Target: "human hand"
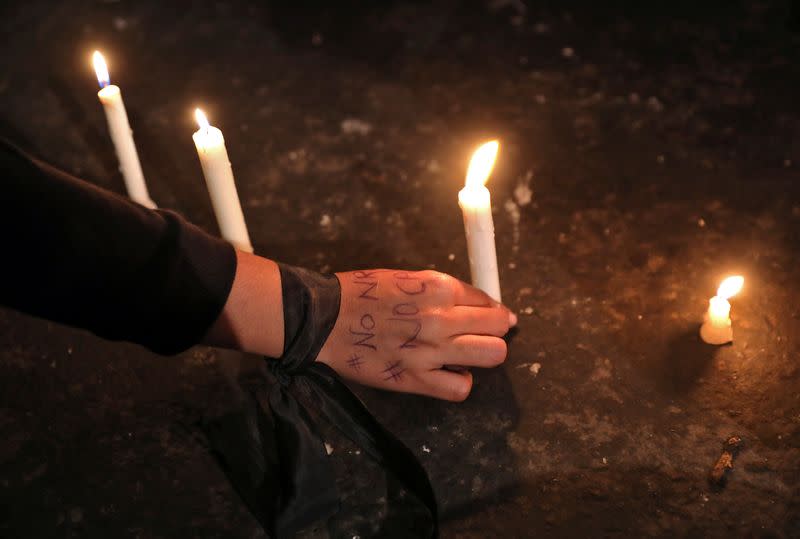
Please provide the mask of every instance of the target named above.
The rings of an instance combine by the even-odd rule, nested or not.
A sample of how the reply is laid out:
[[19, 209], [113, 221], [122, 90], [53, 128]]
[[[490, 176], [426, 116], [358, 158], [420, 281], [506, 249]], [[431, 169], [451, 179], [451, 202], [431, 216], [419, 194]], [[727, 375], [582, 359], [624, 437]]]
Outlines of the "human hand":
[[507, 350], [506, 343], [502, 338], [516, 322], [516, 317], [510, 310], [493, 300], [483, 292], [448, 275], [434, 271], [408, 271], [380, 269], [336, 273], [341, 285], [341, 306], [336, 324], [316, 360], [327, 364], [343, 377], [370, 386], [396, 391], [421, 394], [452, 401], [464, 401], [471, 391], [473, 375], [466, 369], [451, 370], [443, 368], [449, 365], [468, 367], [494, 367], [505, 361]]

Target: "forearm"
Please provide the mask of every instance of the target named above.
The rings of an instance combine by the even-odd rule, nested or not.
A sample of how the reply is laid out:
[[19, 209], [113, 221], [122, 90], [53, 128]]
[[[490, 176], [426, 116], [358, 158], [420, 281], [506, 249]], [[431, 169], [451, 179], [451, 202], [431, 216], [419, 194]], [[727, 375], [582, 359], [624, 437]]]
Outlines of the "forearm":
[[236, 270], [236, 255], [230, 244], [209, 235], [173, 212], [152, 211], [29, 157], [0, 139], [0, 169], [7, 198], [0, 216], [0, 228], [6, 231], [4, 249], [9, 258], [0, 265], [0, 304], [55, 321], [87, 329], [105, 338], [135, 342], [162, 354], [174, 354], [197, 344], [217, 317], [228, 297]]
[[241, 251], [237, 251], [237, 268], [230, 294], [220, 315], [203, 340], [204, 344], [245, 351], [273, 357], [282, 355], [284, 343], [284, 327], [281, 282], [278, 266], [274, 261]]

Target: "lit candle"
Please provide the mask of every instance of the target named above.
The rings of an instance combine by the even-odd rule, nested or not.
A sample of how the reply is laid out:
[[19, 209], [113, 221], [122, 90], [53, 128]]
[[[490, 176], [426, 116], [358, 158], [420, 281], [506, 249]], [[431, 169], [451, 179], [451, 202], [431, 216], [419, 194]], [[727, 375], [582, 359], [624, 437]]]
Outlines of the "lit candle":
[[501, 298], [491, 205], [490, 193], [485, 184], [493, 167], [499, 146], [498, 141], [491, 141], [484, 144], [475, 151], [470, 162], [464, 187], [459, 193], [459, 202], [463, 215], [472, 280], [472, 284], [499, 302]]
[[731, 320], [729, 315], [731, 306], [728, 300], [742, 289], [744, 281], [743, 276], [734, 276], [724, 279], [718, 288], [717, 295], [711, 298], [709, 302], [709, 308], [705, 316], [704, 322], [700, 329], [700, 336], [704, 342], [717, 345], [729, 343], [733, 340]]
[[119, 168], [122, 174], [129, 197], [136, 202], [150, 208], [156, 208], [155, 203], [150, 198], [141, 167], [128, 118], [119, 87], [111, 84], [107, 65], [103, 56], [98, 50], [93, 53], [93, 63], [100, 87], [98, 94], [99, 99], [104, 109], [110, 134], [119, 162]]
[[253, 251], [237, 192], [231, 165], [228, 157], [222, 132], [217, 128], [210, 125], [204, 113], [199, 109], [195, 109], [195, 116], [200, 128], [193, 134], [193, 138], [222, 237], [241, 250], [249, 252]]

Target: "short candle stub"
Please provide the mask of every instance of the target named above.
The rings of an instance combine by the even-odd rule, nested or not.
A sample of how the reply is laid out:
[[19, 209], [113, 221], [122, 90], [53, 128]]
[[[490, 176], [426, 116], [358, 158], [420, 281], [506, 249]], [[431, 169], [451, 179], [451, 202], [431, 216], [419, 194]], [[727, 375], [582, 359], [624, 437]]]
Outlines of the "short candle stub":
[[700, 329], [700, 336], [703, 341], [709, 344], [716, 345], [723, 345], [733, 342], [733, 336], [732, 327], [730, 319], [723, 321], [714, 321], [706, 314], [706, 318]]
[[700, 337], [706, 343], [714, 345], [723, 345], [733, 342], [733, 336], [731, 320], [729, 315], [731, 307], [728, 299], [738, 293], [742, 288], [744, 279], [740, 276], [734, 276], [726, 279], [722, 282], [716, 295], [709, 300], [709, 307], [700, 330]]

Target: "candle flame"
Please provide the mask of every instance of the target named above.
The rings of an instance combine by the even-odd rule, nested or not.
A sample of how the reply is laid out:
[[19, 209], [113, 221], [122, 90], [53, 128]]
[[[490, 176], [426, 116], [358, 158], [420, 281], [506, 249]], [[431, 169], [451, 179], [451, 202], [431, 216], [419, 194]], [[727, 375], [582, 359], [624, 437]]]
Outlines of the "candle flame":
[[94, 68], [100, 87], [104, 88], [110, 84], [110, 78], [106, 62], [102, 54], [98, 51], [94, 51], [92, 58]]
[[744, 276], [732, 276], [723, 280], [718, 289], [717, 296], [726, 300], [740, 292], [743, 286], [744, 280]]
[[466, 187], [479, 187], [484, 186], [492, 170], [499, 148], [499, 143], [496, 139], [481, 145], [473, 154], [468, 169], [465, 184]]
[[209, 122], [204, 112], [201, 109], [197, 108], [195, 110], [195, 118], [200, 128], [200, 129], [207, 130], [210, 126]]

